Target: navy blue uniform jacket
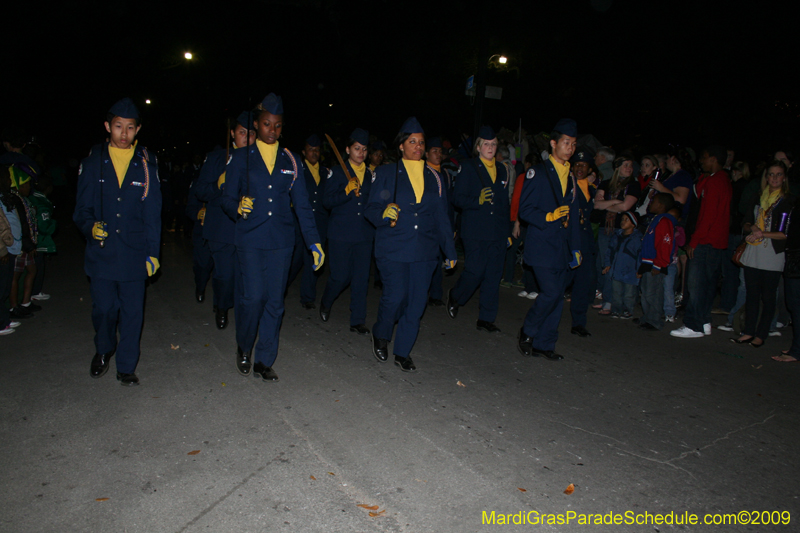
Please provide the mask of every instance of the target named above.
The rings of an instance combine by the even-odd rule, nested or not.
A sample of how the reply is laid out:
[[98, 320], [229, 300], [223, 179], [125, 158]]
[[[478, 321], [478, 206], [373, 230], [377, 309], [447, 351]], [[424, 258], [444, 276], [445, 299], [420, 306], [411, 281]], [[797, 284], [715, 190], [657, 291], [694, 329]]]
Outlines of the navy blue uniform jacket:
[[[527, 265], [569, 269], [571, 250], [579, 250], [580, 237], [579, 210], [579, 202], [574, 200], [574, 179], [571, 173], [568, 179], [566, 194], [562, 194], [561, 184], [552, 162], [548, 160], [533, 167], [526, 174], [526, 182], [520, 197], [519, 217], [529, 224], [524, 244], [524, 260]], [[550, 222], [546, 222], [546, 215], [564, 205], [570, 205], [568, 228], [563, 228], [563, 218]]]
[[[579, 210], [578, 214], [580, 227], [580, 250], [583, 254], [587, 255], [591, 253], [597, 253], [597, 243], [590, 220], [590, 216], [594, 207], [594, 199], [597, 189], [596, 187], [589, 185], [588, 189], [590, 197], [587, 201], [582, 192], [579, 188], [576, 194], [579, 204]], [[580, 219], [581, 215], [583, 220], [583, 224], [580, 224]]]
[[[226, 171], [226, 150], [219, 147], [208, 154], [200, 172], [198, 180], [192, 189], [198, 200], [206, 203], [206, 213], [202, 231], [203, 238], [210, 241], [228, 244], [234, 244], [235, 230], [235, 221], [225, 213], [222, 207], [222, 200], [225, 183], [221, 190], [217, 185], [220, 176]], [[231, 157], [234, 150], [231, 148], [231, 153], [227, 155]]]
[[[376, 258], [400, 262], [413, 262], [438, 260], [440, 248], [444, 253], [446, 258], [453, 260], [458, 259], [453, 238], [453, 230], [447, 215], [447, 197], [442, 177], [426, 165], [424, 169], [424, 191], [420, 203], [416, 203], [416, 198], [404, 164], [381, 165], [377, 170], [377, 177], [372, 186], [366, 211], [367, 217], [377, 228], [376, 234], [375, 253]], [[383, 220], [383, 213], [387, 205], [392, 202], [395, 188], [395, 179], [397, 179], [397, 193], [395, 202], [400, 208], [396, 226], [392, 228], [389, 220]]]
[[[305, 188], [305, 180], [296, 174], [302, 172], [301, 159], [297, 154], [289, 155], [285, 149], [279, 148], [273, 170], [270, 174], [255, 144], [234, 152], [227, 166], [226, 179], [222, 201], [223, 210], [231, 217], [237, 219], [235, 233], [235, 244], [238, 248], [270, 250], [295, 247], [295, 236], [293, 204], [307, 248], [320, 241]], [[237, 213], [240, 200], [245, 195], [254, 198], [254, 207], [246, 220]], [[249, 156], [249, 181], [246, 175]]]
[[[374, 177], [373, 172], [367, 167], [365, 172], [364, 179], [360, 192], [360, 196], [356, 197], [354, 192], [344, 194], [348, 181], [342, 168], [338, 166], [333, 169], [325, 185], [323, 204], [330, 212], [328, 223], [328, 240], [351, 242], [358, 242], [371, 241], [374, 237], [375, 229], [365, 217], [365, 211]], [[355, 173], [347, 159], [346, 163], [350, 176], [355, 177]]]
[[[161, 196], [156, 157], [141, 146], [134, 147], [135, 153], [129, 164], [123, 183], [120, 187], [106, 144], [94, 146], [88, 157], [83, 160], [80, 168], [75, 212], [73, 218], [81, 232], [87, 239], [85, 254], [85, 273], [92, 278], [119, 281], [131, 281], [147, 279], [146, 261], [148, 257], [159, 257], [161, 237]], [[104, 221], [107, 225], [108, 236], [103, 249], [92, 236], [93, 224], [98, 221]]]
[[322, 165], [319, 166], [320, 181], [319, 185], [317, 185], [311, 172], [308, 168], [305, 160], [303, 160], [302, 165], [308, 199], [315, 219], [317, 230], [320, 236], [322, 244], [326, 239], [329, 214], [328, 209], [324, 207], [323, 200], [327, 179], [331, 171]]
[[[496, 179], [494, 184], [479, 157], [463, 161], [460, 172], [457, 176], [454, 191], [454, 205], [462, 210], [461, 227], [461, 235], [463, 239], [482, 240], [505, 240], [511, 236], [510, 215], [510, 207], [507, 188], [508, 182], [505, 166], [499, 162], [494, 165], [497, 171]], [[494, 195], [492, 202], [486, 202], [482, 205], [478, 204], [481, 190], [486, 187], [491, 187]]]

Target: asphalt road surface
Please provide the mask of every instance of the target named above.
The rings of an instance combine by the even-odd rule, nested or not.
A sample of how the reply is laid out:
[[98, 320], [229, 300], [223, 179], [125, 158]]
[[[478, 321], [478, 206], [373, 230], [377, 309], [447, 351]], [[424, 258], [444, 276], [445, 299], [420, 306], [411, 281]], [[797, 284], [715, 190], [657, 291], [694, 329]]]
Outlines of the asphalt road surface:
[[[791, 342], [789, 330], [760, 349], [732, 344], [722, 331], [701, 339], [677, 339], [589, 312], [590, 339], [571, 336], [568, 303], [560, 329], [560, 362], [521, 356], [515, 338], [530, 301], [516, 296], [516, 290], [502, 289], [497, 335], [476, 331], [477, 298], [473, 298], [453, 321], [442, 308], [428, 308], [412, 355], [419, 371], [411, 375], [373, 358], [370, 340], [349, 332], [349, 292], [338, 298], [328, 324], [299, 306], [299, 281], [289, 289], [276, 369], [278, 384], [238, 375], [234, 365], [235, 321], [223, 332], [214, 328], [210, 284], [205, 304], [195, 303], [190, 242], [167, 233], [160, 276], [148, 288], [138, 388], [121, 387], [114, 377], [114, 365], [103, 379], [90, 379], [89, 364], [94, 351], [89, 284], [82, 270], [82, 244], [68, 224], [61, 230], [58, 255], [50, 264], [44, 290], [53, 297], [14, 334], [0, 338], [0, 401], [2, 458], [0, 532], [253, 532], [716, 531], [800, 531], [799, 473], [792, 446], [800, 440], [797, 400], [800, 365], [776, 363], [769, 358]], [[381, 292], [370, 287], [367, 327], [374, 320]], [[598, 517], [613, 524], [580, 524]], [[728, 525], [703, 525], [704, 520], [727, 521]], [[677, 526], [694, 515], [699, 524]], [[444, 278], [447, 290], [457, 278]]]

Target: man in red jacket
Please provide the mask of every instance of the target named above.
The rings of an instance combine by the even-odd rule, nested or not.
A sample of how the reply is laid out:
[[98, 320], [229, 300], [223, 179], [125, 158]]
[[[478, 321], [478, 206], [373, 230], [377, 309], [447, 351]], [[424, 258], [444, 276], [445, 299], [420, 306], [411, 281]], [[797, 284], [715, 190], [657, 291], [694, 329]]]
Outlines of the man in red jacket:
[[728, 174], [722, 169], [727, 157], [727, 150], [720, 146], [709, 146], [701, 155], [700, 162], [703, 172], [695, 186], [695, 192], [700, 205], [696, 225], [690, 241], [686, 248], [686, 253], [689, 259], [687, 284], [690, 295], [690, 299], [684, 318], [684, 326], [669, 333], [673, 336], [684, 338], [696, 338], [711, 334], [711, 310], [722, 265], [727, 247], [729, 218], [732, 187]]

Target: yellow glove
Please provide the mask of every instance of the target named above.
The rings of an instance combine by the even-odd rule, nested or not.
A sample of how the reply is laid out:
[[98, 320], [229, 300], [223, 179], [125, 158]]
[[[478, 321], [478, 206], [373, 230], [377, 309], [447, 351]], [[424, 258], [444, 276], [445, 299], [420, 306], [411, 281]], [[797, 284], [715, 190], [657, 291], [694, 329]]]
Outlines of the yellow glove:
[[482, 205], [486, 202], [491, 202], [493, 198], [493, 190], [489, 187], [485, 187], [487, 188], [482, 189], [480, 193], [479, 200], [479, 204]]
[[314, 261], [314, 271], [319, 270], [322, 266], [325, 259], [325, 255], [323, 251], [320, 243], [315, 243], [310, 246], [310, 250]]
[[253, 209], [253, 198], [248, 197], [244, 196], [240, 201], [238, 209], [238, 214], [242, 215], [246, 213], [249, 214]]
[[148, 276], [154, 275], [160, 266], [159, 260], [157, 258], [150, 256], [146, 261], [146, 267]]
[[217, 184], [219, 189], [221, 189], [225, 182], [226, 173], [224, 172], [223, 172], [218, 179]]
[[347, 185], [345, 189], [345, 193], [349, 195], [353, 190], [357, 190], [360, 186], [357, 179], [353, 179], [349, 180]]
[[569, 206], [562, 206], [558, 208], [553, 212], [547, 213], [546, 218], [546, 222], [552, 222], [568, 215], [569, 213]]
[[198, 211], [197, 218], [201, 223], [201, 225], [203, 225], [206, 212], [206, 207], [204, 206]]
[[400, 209], [398, 205], [394, 203], [389, 203], [385, 209], [382, 217], [384, 220], [388, 219], [393, 220], [397, 220]]
[[446, 258], [445, 263], [447, 269], [451, 269], [455, 268], [457, 261], [456, 259], [451, 260]]
[[571, 259], [569, 265], [571, 269], [574, 269], [581, 265], [583, 260], [581, 251], [576, 250], [572, 250], [570, 256], [571, 254]]
[[508, 237], [507, 240], [507, 248], [510, 248], [512, 246], [513, 242], [511, 237]]
[[108, 237], [108, 233], [106, 231], [108, 225], [103, 222], [99, 221], [94, 223], [92, 230], [92, 237], [97, 240], [101, 241]]

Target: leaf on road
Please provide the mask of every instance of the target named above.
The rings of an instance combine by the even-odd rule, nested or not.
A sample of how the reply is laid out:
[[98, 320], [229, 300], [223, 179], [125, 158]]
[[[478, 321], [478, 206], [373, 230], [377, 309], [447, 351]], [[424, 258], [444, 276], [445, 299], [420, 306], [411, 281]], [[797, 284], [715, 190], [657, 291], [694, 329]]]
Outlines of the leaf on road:
[[102, 502], [107, 501], [110, 499], [106, 497], [102, 497], [104, 498], [96, 498], [97, 503], [98, 502]]
[[458, 382], [457, 380], [457, 385], [461, 387], [466, 387], [465, 383], [464, 385], [460, 380]]
[[206, 344], [203, 346], [208, 347], [209, 347], [209, 344]]
[[373, 511], [377, 510], [379, 507], [378, 505], [370, 506], [366, 504], [357, 504], [358, 507]]
[[186, 455], [196, 455], [200, 453], [202, 451], [200, 450], [193, 450], [195, 451], [191, 451]]
[[564, 491], [565, 494], [570, 495], [574, 492], [575, 489], [574, 484], [571, 483]]
[[224, 383], [223, 381], [221, 384], [222, 387], [225, 387], [226, 385], [225, 381]]
[[181, 347], [178, 345], [171, 344], [171, 349], [173, 350], [177, 350]]
[[310, 479], [312, 480], [316, 480], [316, 477], [312, 475], [310, 475]]
[[527, 490], [523, 488], [519, 488], [518, 486], [518, 490], [521, 492], [527, 492]]
[[336, 475], [332, 472], [328, 472], [329, 475], [334, 476]]
[[386, 509], [383, 510], [379, 512], [369, 512], [369, 516], [372, 517], [377, 517], [383, 515], [386, 511]]

